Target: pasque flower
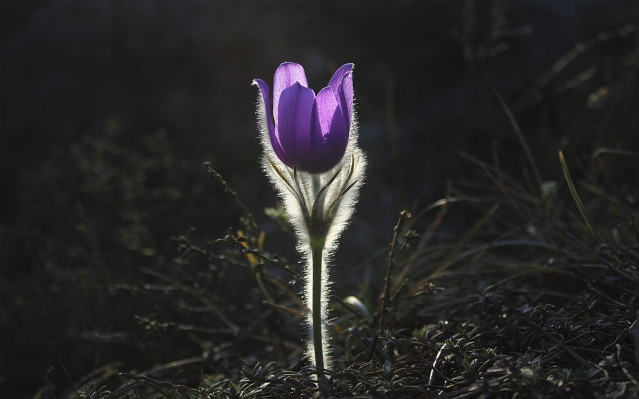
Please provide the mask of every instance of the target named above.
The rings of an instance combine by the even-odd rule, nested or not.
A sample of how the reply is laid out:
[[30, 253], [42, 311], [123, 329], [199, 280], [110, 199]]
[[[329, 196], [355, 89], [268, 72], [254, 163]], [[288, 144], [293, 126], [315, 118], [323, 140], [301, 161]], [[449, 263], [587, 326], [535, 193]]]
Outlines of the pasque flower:
[[277, 69], [274, 76], [272, 104], [269, 87], [264, 81], [257, 79], [253, 82], [259, 89], [257, 116], [264, 153], [262, 163], [264, 170], [278, 191], [298, 238], [298, 249], [306, 259], [304, 298], [308, 310], [306, 319], [309, 326], [308, 355], [314, 365], [319, 369], [330, 368], [327, 322], [328, 316], [328, 265], [337, 246], [337, 241], [352, 214], [363, 179], [366, 162], [364, 154], [357, 146], [357, 126], [354, 109], [353, 74], [353, 64], [346, 64], [337, 70], [326, 87], [316, 94], [308, 85], [303, 66], [293, 63], [283, 63]]
[[348, 141], [353, 115], [353, 87], [352, 74], [353, 64], [346, 64], [337, 70], [330, 81], [328, 86], [319, 91], [317, 95], [308, 86], [303, 66], [288, 62], [280, 65], [274, 75], [272, 115], [268, 85], [263, 81], [256, 78], [255, 82], [259, 87], [266, 114], [266, 120], [270, 141], [277, 156], [286, 166], [311, 173], [321, 173], [332, 169], [344, 156]]

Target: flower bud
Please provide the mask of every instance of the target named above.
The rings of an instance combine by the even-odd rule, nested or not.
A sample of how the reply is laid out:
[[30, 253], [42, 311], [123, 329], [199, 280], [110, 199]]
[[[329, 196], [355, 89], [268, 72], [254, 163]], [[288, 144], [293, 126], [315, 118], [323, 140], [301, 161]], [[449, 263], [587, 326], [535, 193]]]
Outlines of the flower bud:
[[263, 106], [259, 108], [266, 114], [259, 117], [266, 122], [269, 133], [270, 142], [277, 157], [286, 165], [297, 170], [314, 174], [326, 172], [335, 167], [343, 159], [349, 140], [349, 134], [353, 120], [353, 89], [352, 74], [353, 64], [346, 64], [337, 70], [330, 81], [328, 86], [319, 91], [317, 95], [308, 86], [304, 69], [300, 64], [286, 62], [279, 66], [274, 75], [272, 114], [271, 109], [269, 87], [264, 81], [257, 79], [253, 82], [258, 85]]

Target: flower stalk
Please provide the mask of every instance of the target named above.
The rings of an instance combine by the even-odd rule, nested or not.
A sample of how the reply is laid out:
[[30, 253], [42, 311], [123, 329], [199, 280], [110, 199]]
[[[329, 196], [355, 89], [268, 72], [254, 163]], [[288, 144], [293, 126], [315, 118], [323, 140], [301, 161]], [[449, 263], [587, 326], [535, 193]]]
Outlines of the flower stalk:
[[258, 78], [253, 82], [259, 88], [258, 115], [261, 141], [264, 149], [263, 168], [278, 192], [298, 238], [298, 250], [305, 258], [305, 284], [303, 296], [307, 310], [308, 338], [307, 354], [313, 365], [319, 369], [330, 369], [330, 351], [327, 325], [328, 313], [327, 309], [329, 288], [328, 265], [337, 247], [338, 238], [346, 226], [353, 211], [363, 179], [366, 162], [364, 155], [357, 146], [357, 127], [353, 107], [352, 64], [347, 64], [336, 71], [328, 86], [315, 95], [314, 91], [308, 88], [303, 68], [299, 64], [283, 63], [275, 73], [272, 107], [269, 86]]
[[312, 325], [313, 347], [316, 368], [321, 369], [325, 368], [324, 361], [324, 344], [323, 342], [326, 331], [322, 315], [325, 311], [322, 305], [322, 301], [323, 297], [322, 293], [323, 289], [322, 284], [323, 280], [322, 269], [323, 244], [319, 245], [311, 245], [312, 261], [312, 307]]

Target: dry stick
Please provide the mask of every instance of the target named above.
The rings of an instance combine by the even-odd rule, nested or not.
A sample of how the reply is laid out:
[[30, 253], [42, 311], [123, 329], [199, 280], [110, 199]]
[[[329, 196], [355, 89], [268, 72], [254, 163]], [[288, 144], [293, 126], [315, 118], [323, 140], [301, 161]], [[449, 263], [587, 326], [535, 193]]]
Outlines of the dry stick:
[[400, 214], [397, 224], [394, 229], [394, 233], [389, 253], [387, 260], [388, 261], [387, 268], [387, 273], [385, 281], [385, 285], [382, 310], [380, 316], [380, 332], [383, 330], [385, 313], [390, 301], [390, 286], [391, 274], [394, 263], [393, 255], [397, 244], [397, 238], [400, 232], [405, 221], [411, 217], [410, 213], [404, 209]]
[[447, 193], [447, 198], [434, 202], [419, 212], [417, 217], [420, 217], [428, 211], [440, 206], [441, 206], [440, 211], [436, 214], [425, 235], [420, 240], [412, 256], [411, 255], [397, 274], [397, 280], [403, 280], [410, 270], [415, 261], [422, 253], [423, 248], [427, 245], [445, 216], [448, 208], [448, 204], [455, 202], [462, 201], [462, 198], [449, 198]]
[[[235, 202], [240, 208], [244, 215], [244, 219], [243, 221], [247, 229], [251, 244], [257, 249], [256, 252], [257, 257], [261, 259], [261, 252], [257, 243], [257, 225], [253, 218], [252, 214], [239, 198], [236, 191], [232, 190], [221, 174], [216, 171], [211, 167], [209, 162], [204, 162], [203, 165], [207, 170], [223, 187], [225, 192], [228, 192], [233, 198]], [[265, 297], [270, 300], [271, 297], [263, 283], [263, 281], [261, 273], [256, 273], [255, 277], [262, 292]]]
[[382, 309], [380, 315], [380, 326], [378, 332], [374, 338], [370, 349], [368, 361], [371, 361], [379, 336], [383, 331], [386, 309], [390, 301], [390, 286], [391, 274], [394, 263], [393, 255], [397, 244], [397, 239], [400, 232], [405, 221], [411, 217], [410, 213], [406, 209], [400, 213], [400, 215], [397, 224], [394, 228], [393, 238], [391, 242], [388, 256], [387, 273], [385, 280], [385, 284], [384, 293], [382, 297]]
[[251, 213], [248, 209], [239, 198], [236, 191], [232, 190], [228, 184], [224, 179], [221, 174], [216, 171], [211, 167], [209, 162], [204, 162], [203, 165], [207, 170], [211, 176], [212, 176], [221, 184], [224, 189], [224, 191], [229, 193], [233, 198], [236, 204], [240, 207], [245, 218], [245, 222], [247, 229], [251, 229], [253, 233], [257, 229], [257, 225], [254, 221]]

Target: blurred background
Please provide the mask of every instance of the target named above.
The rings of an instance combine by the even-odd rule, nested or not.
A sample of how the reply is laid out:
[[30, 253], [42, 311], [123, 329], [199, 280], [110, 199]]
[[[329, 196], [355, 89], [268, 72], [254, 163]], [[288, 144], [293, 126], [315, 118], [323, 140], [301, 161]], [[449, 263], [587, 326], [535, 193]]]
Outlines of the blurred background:
[[[637, 150], [639, 129], [638, 38], [639, 3], [635, 0], [528, 1], [210, 1], [2, 1], [0, 13], [0, 214], [0, 397], [32, 397], [45, 382], [60, 390], [83, 375], [113, 362], [143, 370], [157, 363], [206, 354], [200, 338], [151, 340], [137, 317], [161, 314], [164, 321], [179, 317], [174, 304], [136, 294], [135, 284], [144, 284], [140, 268], [180, 268], [175, 237], [186, 234], [199, 243], [225, 236], [229, 227], [241, 228], [239, 208], [202, 166], [205, 161], [222, 174], [250, 210], [266, 236], [265, 247], [295, 264], [294, 239], [263, 211], [277, 204], [276, 194], [260, 170], [255, 111], [257, 95], [250, 82], [257, 77], [272, 85], [273, 72], [282, 61], [295, 61], [305, 66], [310, 87], [320, 90], [340, 65], [353, 61], [360, 145], [368, 156], [370, 166], [355, 216], [339, 247], [333, 273], [335, 292], [346, 295], [365, 277], [379, 284], [373, 268], [356, 268], [388, 244], [400, 209], [416, 210], [445, 196], [447, 180], [472, 179], [474, 168], [460, 157], [461, 151], [491, 162], [496, 150], [503, 170], [522, 177], [524, 152], [490, 85], [504, 97], [520, 126], [543, 175], [558, 169], [557, 150], [564, 149], [571, 163], [578, 165], [580, 155], [600, 146]], [[214, 291], [232, 303], [251, 276], [244, 270], [232, 272]], [[258, 345], [246, 345], [244, 355], [250, 357]], [[448, 231], [456, 234], [454, 216]]]

